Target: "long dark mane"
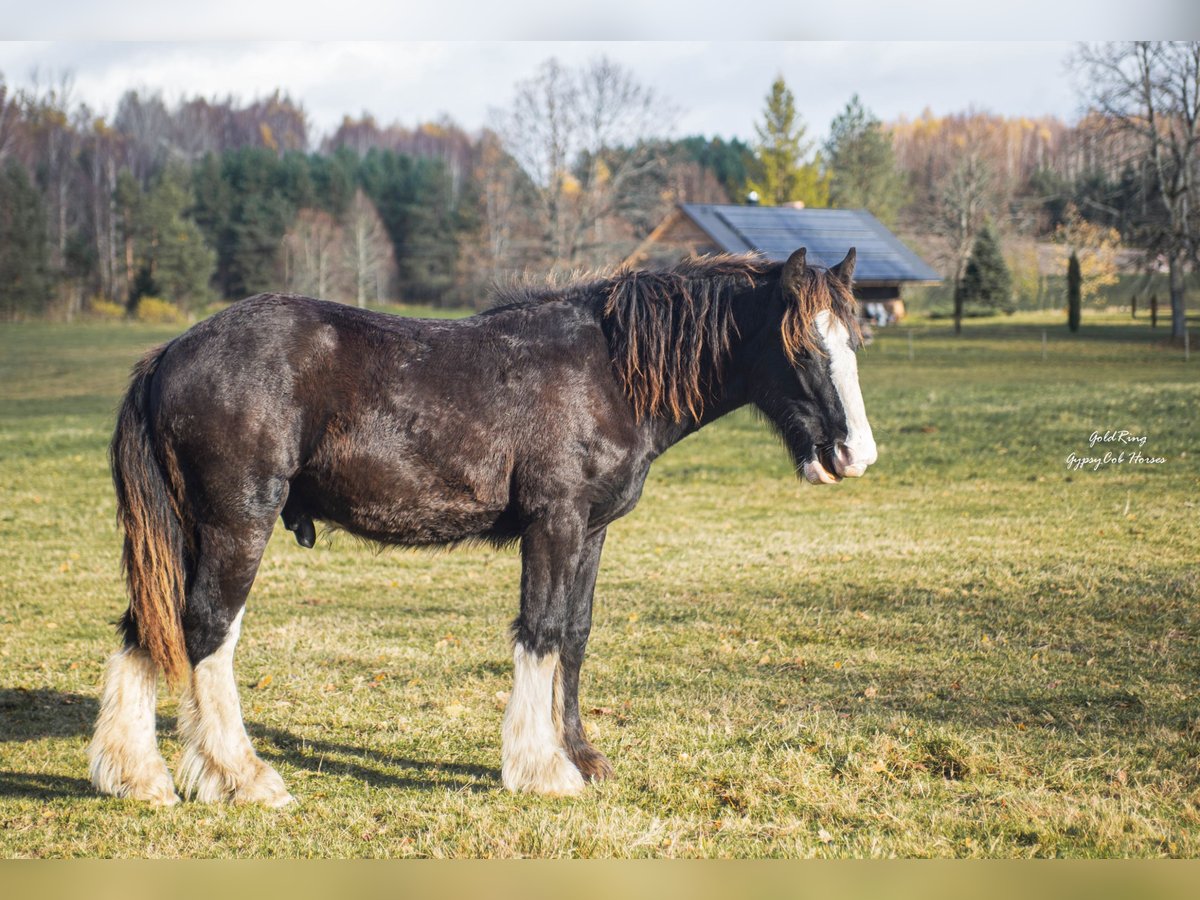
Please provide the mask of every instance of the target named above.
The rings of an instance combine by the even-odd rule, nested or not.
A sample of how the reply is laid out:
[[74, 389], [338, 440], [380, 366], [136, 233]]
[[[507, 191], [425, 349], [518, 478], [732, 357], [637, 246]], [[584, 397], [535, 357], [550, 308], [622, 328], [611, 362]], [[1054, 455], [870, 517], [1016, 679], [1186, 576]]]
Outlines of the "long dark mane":
[[[586, 277], [552, 288], [518, 290], [507, 293], [506, 302], [536, 303], [558, 298], [593, 305], [601, 318], [616, 373], [639, 419], [660, 415], [679, 422], [686, 415], [698, 420], [703, 412], [704, 397], [719, 383], [732, 343], [738, 336], [733, 310], [735, 298], [781, 277], [783, 267], [756, 254], [724, 255], [691, 258], [664, 270], [619, 270], [611, 275]], [[812, 322], [823, 309], [831, 312], [855, 335], [859, 334], [857, 304], [848, 285], [822, 267], [806, 266], [799, 279], [784, 287], [785, 307], [779, 326], [784, 350], [794, 364], [804, 352], [823, 354]]]

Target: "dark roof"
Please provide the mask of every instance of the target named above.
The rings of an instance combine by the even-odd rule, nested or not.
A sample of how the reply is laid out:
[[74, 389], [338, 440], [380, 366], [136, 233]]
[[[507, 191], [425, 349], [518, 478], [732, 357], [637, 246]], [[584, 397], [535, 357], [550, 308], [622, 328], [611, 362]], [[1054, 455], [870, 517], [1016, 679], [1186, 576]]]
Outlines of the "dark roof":
[[827, 266], [838, 264], [851, 246], [857, 250], [855, 283], [938, 282], [942, 277], [907, 247], [868, 211], [863, 209], [808, 209], [710, 204], [681, 204], [681, 208], [723, 251], [735, 253], [757, 251], [774, 261], [783, 261], [799, 247], [806, 247], [808, 261]]

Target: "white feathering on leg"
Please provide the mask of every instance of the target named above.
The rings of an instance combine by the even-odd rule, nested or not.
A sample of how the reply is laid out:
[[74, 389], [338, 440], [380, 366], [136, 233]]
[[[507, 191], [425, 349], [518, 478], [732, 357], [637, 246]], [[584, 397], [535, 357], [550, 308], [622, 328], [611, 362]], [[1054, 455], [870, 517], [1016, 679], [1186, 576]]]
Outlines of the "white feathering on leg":
[[233, 655], [240, 633], [243, 610], [239, 612], [219, 649], [195, 666], [180, 704], [179, 723], [185, 744], [179, 767], [180, 782], [186, 794], [202, 802], [256, 802], [275, 807], [282, 806], [292, 801], [280, 776], [255, 753], [244, 728], [233, 669]]
[[541, 794], [566, 796], [578, 794], [584, 788], [584, 778], [563, 750], [561, 734], [561, 712], [555, 716], [555, 704], [562, 701], [555, 696], [558, 677], [558, 653], [548, 653], [540, 658], [517, 643], [514, 649], [514, 686], [504, 716], [502, 734], [502, 782], [512, 792], [527, 791]]
[[99, 713], [93, 738], [88, 748], [90, 779], [98, 791], [119, 797], [128, 797], [162, 805], [172, 805], [179, 802], [168, 769], [157, 748], [155, 724], [157, 673], [149, 654], [142, 648], [127, 648], [109, 658]]

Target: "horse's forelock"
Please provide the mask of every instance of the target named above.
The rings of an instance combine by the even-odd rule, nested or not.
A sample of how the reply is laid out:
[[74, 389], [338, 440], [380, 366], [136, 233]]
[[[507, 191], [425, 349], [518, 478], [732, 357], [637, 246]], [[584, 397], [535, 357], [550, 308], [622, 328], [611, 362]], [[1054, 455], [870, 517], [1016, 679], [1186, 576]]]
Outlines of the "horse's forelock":
[[850, 285], [831, 270], [807, 265], [799, 277], [781, 285], [786, 308], [781, 323], [781, 334], [784, 350], [793, 365], [798, 364], [804, 351], [821, 357], [826, 354], [815, 325], [816, 315], [827, 310], [844, 324], [855, 343], [861, 340], [857, 302]]

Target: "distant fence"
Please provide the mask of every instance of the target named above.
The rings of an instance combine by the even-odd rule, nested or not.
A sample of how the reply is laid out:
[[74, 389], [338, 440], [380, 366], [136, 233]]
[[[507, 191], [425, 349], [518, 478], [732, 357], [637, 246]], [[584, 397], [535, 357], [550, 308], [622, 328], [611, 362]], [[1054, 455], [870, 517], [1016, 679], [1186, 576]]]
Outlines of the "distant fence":
[[[1075, 349], [1083, 350], [1105, 345], [1133, 345], [1162, 356], [1177, 355], [1182, 362], [1190, 363], [1191, 349], [1197, 339], [1191, 336], [1195, 326], [1188, 324], [1182, 343], [1173, 343], [1164, 329], [1152, 330], [1142, 325], [1121, 325], [1106, 324], [1089, 328], [1085, 325], [1079, 333], [1071, 333], [1065, 325], [1053, 327], [1031, 325], [971, 327], [971, 320], [965, 320], [961, 333], [955, 334], [952, 323], [937, 320], [935, 324], [913, 327], [894, 325], [874, 329], [868, 353], [880, 353], [890, 356], [903, 355], [911, 362], [919, 362], [923, 354], [943, 356], [957, 344], [964, 349], [979, 343], [997, 341], [1020, 345], [1024, 355], [1031, 354], [1043, 362], [1051, 362], [1055, 355]], [[936, 341], [936, 350], [929, 345]]]

